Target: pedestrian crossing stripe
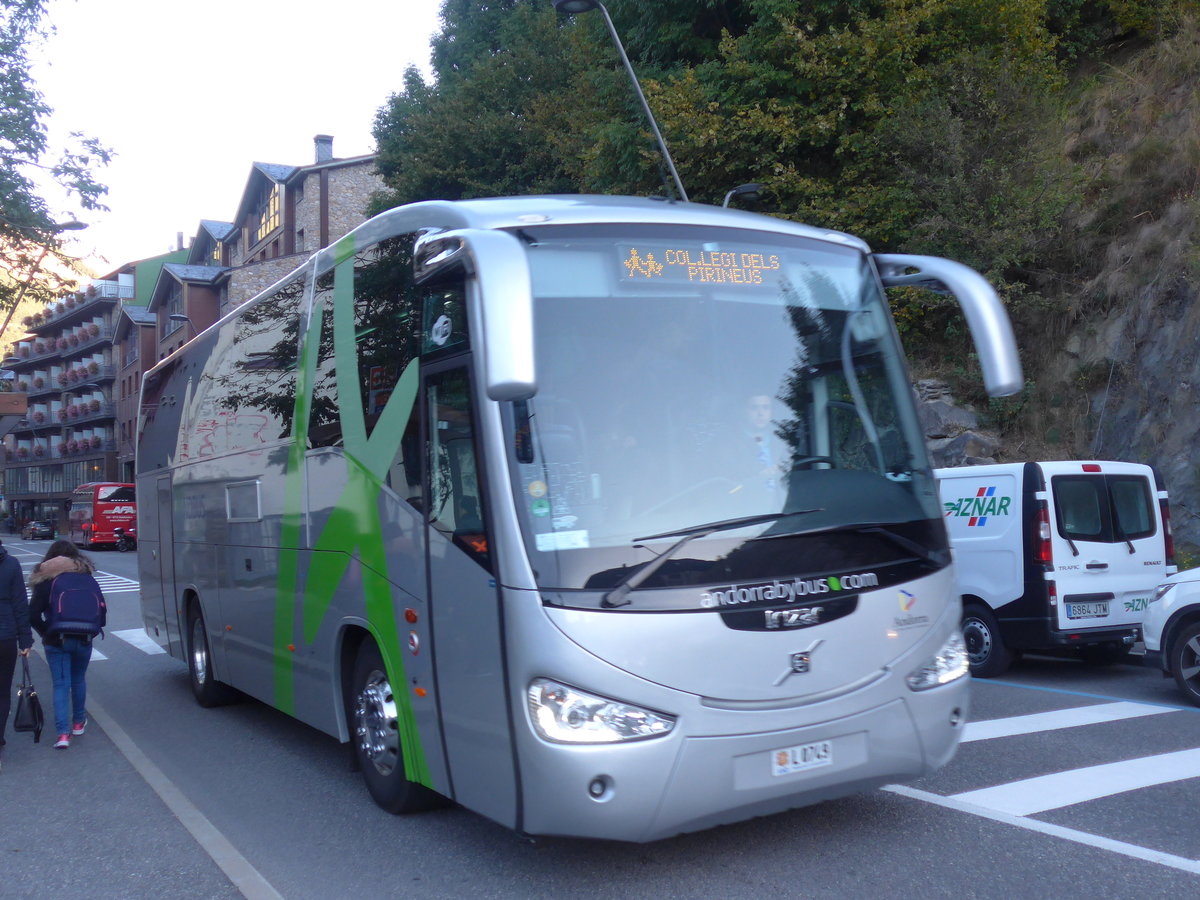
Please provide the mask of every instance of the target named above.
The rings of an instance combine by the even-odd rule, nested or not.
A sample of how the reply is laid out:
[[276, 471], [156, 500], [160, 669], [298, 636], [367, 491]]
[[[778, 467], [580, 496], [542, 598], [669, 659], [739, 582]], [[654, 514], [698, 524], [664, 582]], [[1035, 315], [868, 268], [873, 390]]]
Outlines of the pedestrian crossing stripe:
[[143, 629], [135, 628], [110, 632], [115, 636], [148, 654], [162, 654], [166, 651], [151, 639]]
[[1069, 728], [1179, 711], [1176, 707], [1157, 706], [1129, 701], [1119, 701], [1007, 718], [967, 723], [960, 743]]
[[1166, 783], [1200, 777], [1200, 748], [1068, 770], [986, 788], [951, 795], [951, 799], [1018, 816], [1027, 816], [1134, 790]]

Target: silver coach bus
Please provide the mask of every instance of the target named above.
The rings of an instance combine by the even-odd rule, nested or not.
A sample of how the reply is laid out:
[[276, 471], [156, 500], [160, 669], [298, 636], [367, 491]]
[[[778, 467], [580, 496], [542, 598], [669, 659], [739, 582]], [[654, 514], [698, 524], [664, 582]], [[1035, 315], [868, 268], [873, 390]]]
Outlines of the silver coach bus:
[[921, 283], [954, 293], [964, 306], [991, 393], [1013, 393], [1022, 383], [1010, 326], [994, 293], [974, 271], [940, 258], [873, 255], [858, 238], [744, 212], [632, 198], [572, 196], [416, 203], [375, 217], [161, 361], [144, 379], [137, 462], [139, 560], [146, 631], [188, 667], [197, 701], [214, 706], [238, 689], [354, 746], [370, 795], [391, 812], [413, 811], [447, 798], [520, 832], [648, 841], [922, 776], [951, 759], [966, 715], [967, 661], [945, 528], [884, 286]]

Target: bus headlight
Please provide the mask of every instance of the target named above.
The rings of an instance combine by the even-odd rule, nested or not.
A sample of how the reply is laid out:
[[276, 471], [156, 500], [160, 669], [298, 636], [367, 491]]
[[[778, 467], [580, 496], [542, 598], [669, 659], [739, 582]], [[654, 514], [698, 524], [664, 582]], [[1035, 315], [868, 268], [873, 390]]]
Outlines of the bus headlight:
[[922, 691], [948, 683], [966, 675], [969, 670], [969, 661], [965, 644], [961, 631], [956, 628], [951, 634], [940, 650], [920, 667], [909, 674], [906, 680], [910, 689], [914, 691]]
[[642, 739], [664, 735], [671, 731], [675, 723], [674, 717], [587, 693], [549, 679], [539, 678], [532, 681], [526, 693], [532, 722], [540, 736], [550, 741], [568, 743], [607, 743]]

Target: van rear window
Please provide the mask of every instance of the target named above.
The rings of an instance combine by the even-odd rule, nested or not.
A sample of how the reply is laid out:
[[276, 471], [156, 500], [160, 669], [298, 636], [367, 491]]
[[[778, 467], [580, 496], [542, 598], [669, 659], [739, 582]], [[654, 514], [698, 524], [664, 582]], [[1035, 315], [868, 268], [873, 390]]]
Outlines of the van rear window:
[[1051, 478], [1059, 534], [1074, 540], [1114, 543], [1152, 536], [1156, 530], [1152, 498], [1147, 478], [1135, 475], [1066, 475]]

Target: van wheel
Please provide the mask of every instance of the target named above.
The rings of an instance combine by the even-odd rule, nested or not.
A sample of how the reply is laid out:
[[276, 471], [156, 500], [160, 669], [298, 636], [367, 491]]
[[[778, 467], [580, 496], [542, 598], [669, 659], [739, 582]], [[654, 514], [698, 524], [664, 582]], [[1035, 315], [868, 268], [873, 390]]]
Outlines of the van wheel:
[[355, 663], [348, 713], [355, 756], [370, 795], [380, 807], [394, 814], [414, 812], [433, 807], [441, 802], [441, 797], [431, 790], [406, 778], [400, 734], [400, 711], [381, 654], [373, 642], [367, 640], [359, 651]]
[[1170, 670], [1180, 689], [1191, 703], [1200, 706], [1200, 623], [1193, 623], [1181, 632], [1172, 644], [1169, 658]]
[[229, 686], [216, 680], [212, 673], [210, 648], [204, 618], [197, 602], [193, 602], [189, 609], [188, 622], [188, 666], [192, 691], [196, 700], [202, 707], [209, 708], [228, 704], [236, 698], [236, 692]]
[[998, 624], [991, 611], [979, 605], [972, 605], [965, 608], [962, 623], [963, 634], [967, 649], [971, 674], [976, 677], [987, 678], [998, 676], [1008, 669], [1012, 661], [1012, 653], [1005, 647], [999, 632]]
[[1079, 656], [1086, 664], [1096, 666], [1108, 666], [1124, 661], [1129, 655], [1131, 647], [1121, 642], [1109, 642], [1105, 643], [1085, 646], [1079, 649]]

